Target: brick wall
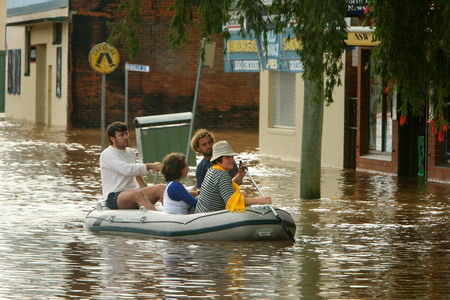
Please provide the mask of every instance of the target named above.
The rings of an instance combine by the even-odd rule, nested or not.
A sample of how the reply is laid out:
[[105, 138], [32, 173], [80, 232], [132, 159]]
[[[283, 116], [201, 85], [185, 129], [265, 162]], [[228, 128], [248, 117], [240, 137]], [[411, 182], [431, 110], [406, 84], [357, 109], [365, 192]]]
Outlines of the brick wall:
[[[171, 16], [166, 7], [173, 1], [144, 1], [143, 15], [145, 15], [141, 32], [141, 50], [133, 61], [128, 59], [124, 49], [119, 45], [115, 45], [121, 53], [121, 64], [117, 70], [106, 76], [106, 123], [124, 119], [125, 70], [124, 72], [124, 62], [147, 65], [151, 68], [151, 73], [129, 72], [129, 123], [137, 116], [191, 111], [195, 91], [200, 45], [198, 29], [189, 27], [189, 41], [177, 49], [171, 49], [167, 38]], [[106, 41], [109, 34], [106, 23], [115, 16], [118, 1], [78, 0], [71, 1], [72, 19], [71, 23], [70, 76], [70, 100], [69, 118], [75, 127], [100, 127], [101, 89], [101, 75], [92, 70], [88, 61], [89, 52], [94, 45]], [[214, 68], [203, 68], [196, 119], [197, 127], [218, 128], [240, 128], [254, 129], [258, 128], [259, 112], [259, 73], [225, 73], [223, 63], [223, 40], [219, 37], [213, 37], [216, 44]]]
[[442, 159], [443, 155], [443, 147], [442, 143], [439, 143], [436, 136], [432, 134], [431, 126], [429, 126], [428, 131], [428, 151], [427, 155], [428, 163], [427, 174], [428, 180], [435, 181], [450, 183], [450, 169], [448, 164], [443, 163]]

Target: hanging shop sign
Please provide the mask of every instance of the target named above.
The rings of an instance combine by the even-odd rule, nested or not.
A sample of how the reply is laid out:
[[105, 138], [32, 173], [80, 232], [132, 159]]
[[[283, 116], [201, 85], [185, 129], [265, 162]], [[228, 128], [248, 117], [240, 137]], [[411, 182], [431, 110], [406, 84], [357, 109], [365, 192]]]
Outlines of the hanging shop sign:
[[350, 46], [377, 46], [380, 42], [376, 40], [375, 40], [373, 32], [348, 32], [348, 36], [347, 40], [345, 40], [346, 44]]
[[348, 17], [357, 16], [363, 15], [365, 9], [368, 4], [368, 0], [348, 0], [348, 4], [347, 15]]
[[297, 53], [300, 45], [291, 28], [287, 28], [281, 33], [276, 33], [272, 30], [268, 31], [267, 36], [267, 44], [265, 44], [263, 36], [257, 38], [254, 34], [249, 34], [242, 36], [238, 30], [230, 30], [231, 39], [225, 41], [226, 49], [226, 53], [224, 60], [225, 72], [259, 72], [262, 70], [272, 70], [277, 71], [299, 73], [303, 72], [303, 66]]
[[231, 38], [225, 41], [226, 49], [226, 54], [224, 58], [224, 64], [225, 72], [260, 72], [260, 60], [257, 43], [255, 37], [251, 35], [248, 35], [244, 37], [240, 35], [239, 31], [230, 31]]

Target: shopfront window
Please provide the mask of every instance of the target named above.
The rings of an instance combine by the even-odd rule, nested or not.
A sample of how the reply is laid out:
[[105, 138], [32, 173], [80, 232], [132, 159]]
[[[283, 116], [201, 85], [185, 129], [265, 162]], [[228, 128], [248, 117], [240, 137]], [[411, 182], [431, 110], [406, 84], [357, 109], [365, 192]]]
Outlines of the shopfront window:
[[[444, 140], [444, 158], [447, 163], [450, 163], [450, 135], [448, 129], [445, 133]], [[450, 119], [450, 99], [447, 103], [447, 106], [446, 116], [447, 123]]]
[[370, 78], [370, 94], [369, 117], [369, 152], [374, 153], [385, 153], [387, 154], [392, 152], [392, 131], [393, 111], [395, 111], [392, 106], [396, 104], [397, 93], [392, 91], [388, 94], [384, 94], [380, 76], [373, 73], [372, 69], [371, 67]]
[[8, 76], [7, 85], [8, 83], [7, 90], [8, 94], [20, 94], [21, 90], [21, 49], [8, 49]]

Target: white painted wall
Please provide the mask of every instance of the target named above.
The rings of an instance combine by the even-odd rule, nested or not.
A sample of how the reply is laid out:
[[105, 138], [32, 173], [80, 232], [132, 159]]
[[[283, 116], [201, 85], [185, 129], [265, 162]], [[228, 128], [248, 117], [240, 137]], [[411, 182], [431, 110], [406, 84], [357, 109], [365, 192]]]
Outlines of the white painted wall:
[[[15, 94], [9, 94], [6, 91], [5, 104], [5, 116], [7, 120], [14, 120], [29, 123], [35, 123], [35, 113], [36, 109], [34, 92], [35, 90], [35, 80], [32, 80], [30, 77], [24, 76], [25, 65], [23, 60], [25, 40], [25, 27], [7, 27], [6, 32], [7, 50], [22, 49], [21, 53], [22, 57], [21, 68], [21, 92], [19, 95]], [[31, 74], [35, 74], [35, 69], [33, 65], [30, 67]], [[7, 75], [9, 73], [7, 65]]]
[[269, 98], [270, 92], [270, 77], [271, 71], [262, 71], [260, 74], [260, 107], [259, 138], [259, 149], [260, 155], [284, 159], [282, 160], [300, 161], [300, 144], [302, 124], [297, 116], [303, 116], [303, 105], [301, 105], [303, 97], [303, 81], [301, 78], [301, 74], [296, 74], [296, 120], [295, 129], [289, 129], [271, 128], [271, 107]]
[[[269, 99], [270, 91], [270, 71], [264, 71], [260, 73], [260, 109], [259, 140], [259, 149], [260, 155], [290, 161], [300, 162], [301, 156], [301, 143], [304, 89], [303, 80], [300, 73], [296, 75], [296, 123], [294, 129], [279, 129], [270, 127], [270, 103]], [[322, 165], [342, 168], [344, 161], [344, 120], [345, 104], [344, 87], [340, 86], [335, 89], [334, 94], [334, 103], [324, 109], [324, 118], [322, 142]], [[340, 79], [344, 82], [344, 71]]]
[[[67, 92], [68, 56], [68, 23], [63, 21], [62, 36], [62, 43], [59, 45], [53, 45], [53, 23], [43, 23], [30, 24], [32, 28], [31, 40], [31, 44], [36, 46], [39, 52], [37, 62], [30, 65], [30, 76], [24, 76], [26, 62], [25, 55], [25, 26], [8, 26], [6, 30], [6, 39], [8, 49], [22, 49], [21, 84], [21, 95], [11, 95], [6, 92], [5, 107], [5, 116], [7, 120], [28, 123], [36, 123], [36, 121], [41, 121], [40, 114], [36, 104], [38, 100], [43, 101], [45, 107], [41, 108], [45, 113], [44, 120], [44, 124], [59, 127], [63, 127], [67, 126], [67, 118], [68, 96]], [[57, 47], [62, 47], [62, 94], [60, 99], [56, 97]], [[37, 67], [39, 63], [43, 63], [46, 65]], [[44, 52], [45, 57], [42, 57], [42, 52]], [[52, 74], [47, 74], [50, 69]]]
[[7, 0], [0, 0], [0, 44], [0, 50], [5, 50], [5, 30], [6, 20], [7, 4]]

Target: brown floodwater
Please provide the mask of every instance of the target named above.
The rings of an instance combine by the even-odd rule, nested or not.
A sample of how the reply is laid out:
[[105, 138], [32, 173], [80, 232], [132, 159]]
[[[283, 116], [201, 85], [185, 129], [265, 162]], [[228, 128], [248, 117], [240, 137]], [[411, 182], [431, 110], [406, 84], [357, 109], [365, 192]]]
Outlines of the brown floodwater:
[[[163, 240], [123, 234], [94, 234], [85, 230], [83, 224], [85, 216], [101, 198], [101, 190], [98, 160], [101, 151], [99, 130], [88, 129], [64, 131], [1, 121], [0, 126], [0, 299], [48, 299], [63, 298], [86, 299], [182, 299], [191, 298], [224, 299], [450, 299], [450, 224], [450, 185], [425, 181], [421, 178], [402, 178], [330, 168], [322, 168], [322, 199], [299, 200], [299, 164], [259, 157], [257, 149], [258, 137], [256, 132], [216, 132], [218, 139], [227, 139], [240, 155], [236, 158], [248, 163], [252, 175], [266, 194], [272, 197], [274, 205], [284, 208], [292, 214], [297, 225], [296, 243], [274, 242], [218, 242]], [[247, 179], [243, 186], [249, 194], [258, 192]], [[192, 168], [185, 185], [193, 185], [195, 178]]]

